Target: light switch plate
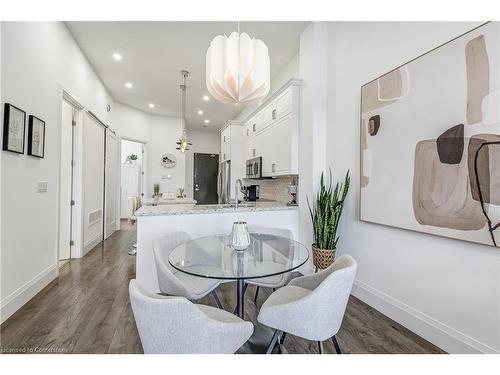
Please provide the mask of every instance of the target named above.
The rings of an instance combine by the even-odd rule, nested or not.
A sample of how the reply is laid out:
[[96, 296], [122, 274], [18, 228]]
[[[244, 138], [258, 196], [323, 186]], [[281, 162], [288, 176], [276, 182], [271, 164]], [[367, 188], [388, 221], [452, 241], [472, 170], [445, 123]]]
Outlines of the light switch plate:
[[43, 193], [47, 192], [48, 188], [48, 182], [46, 181], [41, 181], [37, 182], [37, 193]]

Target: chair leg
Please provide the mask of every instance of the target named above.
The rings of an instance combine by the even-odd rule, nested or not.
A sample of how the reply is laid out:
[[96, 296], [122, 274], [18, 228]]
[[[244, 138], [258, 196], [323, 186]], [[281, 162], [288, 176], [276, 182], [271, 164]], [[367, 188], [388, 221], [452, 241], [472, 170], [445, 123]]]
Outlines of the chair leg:
[[318, 341], [318, 346], [319, 354], [324, 354], [323, 343], [322, 341]]
[[279, 342], [280, 344], [284, 344], [284, 340], [286, 336], [286, 332], [282, 332], [281, 336], [280, 334], [280, 338]]
[[334, 335], [331, 339], [334, 346], [337, 354], [342, 354], [337, 340], [335, 336]]
[[280, 330], [276, 330], [274, 333], [270, 343], [266, 352], [266, 354], [271, 354], [275, 347], [280, 333], [281, 332]]
[[223, 307], [219, 298], [218, 297], [218, 296], [215, 290], [214, 289], [211, 293], [215, 301], [217, 306], [219, 309], [223, 309]]
[[260, 286], [257, 286], [254, 299], [254, 303], [257, 303], [258, 294], [260, 289]]

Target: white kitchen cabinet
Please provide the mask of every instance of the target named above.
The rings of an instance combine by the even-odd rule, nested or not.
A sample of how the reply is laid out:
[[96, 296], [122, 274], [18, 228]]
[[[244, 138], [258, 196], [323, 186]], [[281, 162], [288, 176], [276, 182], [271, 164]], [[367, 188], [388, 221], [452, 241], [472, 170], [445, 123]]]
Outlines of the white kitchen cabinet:
[[264, 102], [261, 106], [254, 111], [245, 122], [246, 159], [262, 156], [262, 171], [263, 177], [274, 177], [284, 175], [298, 174], [298, 138], [300, 115], [300, 89], [301, 81], [292, 79]]
[[262, 117], [263, 117], [261, 113], [259, 113], [254, 116], [245, 122], [245, 134], [247, 138], [251, 138], [255, 136], [263, 127]]
[[247, 152], [248, 152], [247, 147], [245, 133], [246, 128], [245, 128], [243, 123], [238, 121], [227, 121], [223, 128], [220, 130], [221, 138], [221, 152], [220, 163], [230, 161], [230, 184], [231, 188], [230, 197], [234, 199], [234, 187], [236, 179], [246, 178], [246, 166]]
[[245, 148], [246, 152], [246, 158], [247, 160], [259, 156], [257, 153], [256, 144], [256, 137], [253, 137], [247, 140]]
[[231, 141], [230, 143], [231, 137], [231, 130], [230, 126], [224, 128], [221, 132], [221, 153], [220, 160], [221, 162], [226, 161], [231, 159], [231, 146], [230, 148]]
[[288, 115], [269, 127], [260, 134], [262, 147], [262, 169], [263, 177], [269, 177], [292, 174], [298, 173], [293, 164], [294, 157], [292, 147], [292, 131], [291, 116]]

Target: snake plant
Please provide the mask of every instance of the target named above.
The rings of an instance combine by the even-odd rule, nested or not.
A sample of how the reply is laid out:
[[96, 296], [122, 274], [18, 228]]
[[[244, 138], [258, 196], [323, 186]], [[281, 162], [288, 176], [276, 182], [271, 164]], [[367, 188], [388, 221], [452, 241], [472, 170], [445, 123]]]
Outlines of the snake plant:
[[348, 192], [350, 183], [349, 171], [345, 174], [344, 182], [340, 184], [337, 182], [333, 190], [332, 174], [330, 169], [330, 179], [328, 188], [325, 184], [323, 173], [321, 175], [320, 186], [320, 190], [317, 196], [315, 205], [312, 208], [307, 197], [307, 201], [312, 221], [314, 233], [314, 246], [321, 249], [327, 249], [332, 250], [336, 249], [338, 238], [337, 233], [337, 229], [346, 196]]

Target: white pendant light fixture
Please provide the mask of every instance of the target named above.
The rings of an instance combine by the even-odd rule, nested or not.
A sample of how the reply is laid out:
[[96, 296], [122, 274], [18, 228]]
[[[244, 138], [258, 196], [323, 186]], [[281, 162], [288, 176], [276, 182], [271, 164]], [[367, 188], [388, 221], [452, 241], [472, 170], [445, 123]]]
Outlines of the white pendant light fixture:
[[225, 35], [218, 35], [211, 42], [206, 55], [206, 85], [210, 94], [219, 101], [230, 104], [250, 103], [267, 95], [270, 89], [270, 62], [267, 45], [261, 40], [252, 38], [246, 33], [240, 33], [238, 21], [238, 32], [231, 33], [229, 37]]
[[182, 133], [180, 138], [178, 142], [176, 142], [177, 146], [176, 149], [181, 151], [183, 154], [187, 151], [192, 144], [188, 139], [187, 135], [186, 126], [186, 115], [185, 117], [186, 109], [186, 79], [190, 73], [184, 69], [181, 73], [183, 77], [183, 84], [180, 85], [181, 91], [181, 117]]

